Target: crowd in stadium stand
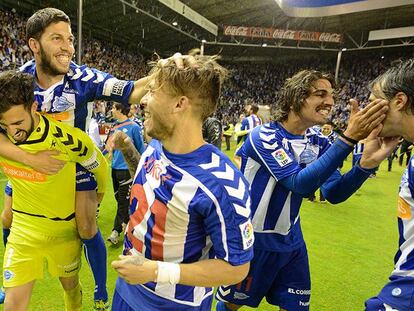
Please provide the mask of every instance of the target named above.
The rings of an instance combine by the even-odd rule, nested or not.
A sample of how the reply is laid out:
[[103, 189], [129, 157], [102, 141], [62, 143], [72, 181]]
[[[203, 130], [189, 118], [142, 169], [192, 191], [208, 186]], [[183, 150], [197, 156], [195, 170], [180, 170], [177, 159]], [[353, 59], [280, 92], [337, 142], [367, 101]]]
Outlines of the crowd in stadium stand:
[[[307, 58], [303, 61], [297, 61], [278, 64], [253, 64], [247, 63], [225, 64], [231, 71], [232, 75], [226, 86], [222, 95], [220, 107], [216, 114], [217, 118], [226, 123], [231, 122], [236, 123], [246, 103], [252, 102], [261, 105], [276, 105], [278, 98], [278, 91], [285, 78], [291, 76], [300, 69], [309, 68], [332, 72], [334, 63], [321, 58]], [[366, 104], [369, 92], [368, 87], [369, 82], [381, 72], [390, 65], [391, 59], [349, 57], [342, 62], [335, 107], [332, 112], [332, 121], [339, 129], [344, 128], [349, 115], [348, 100], [356, 97], [362, 105]], [[141, 54], [123, 50], [117, 46], [106, 44], [94, 39], [85, 39], [84, 42], [82, 63], [110, 73], [121, 79], [137, 79], [147, 74], [149, 68], [144, 58]], [[0, 10], [0, 70], [17, 68], [32, 58], [25, 40], [25, 19], [14, 12]]]

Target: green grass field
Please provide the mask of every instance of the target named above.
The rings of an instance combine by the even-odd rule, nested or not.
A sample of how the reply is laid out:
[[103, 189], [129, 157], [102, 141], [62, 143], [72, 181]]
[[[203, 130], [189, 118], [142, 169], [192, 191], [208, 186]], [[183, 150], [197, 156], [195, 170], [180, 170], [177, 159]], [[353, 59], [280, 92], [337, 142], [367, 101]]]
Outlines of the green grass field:
[[[386, 163], [384, 162], [375, 178], [369, 179], [358, 192], [346, 202], [338, 205], [304, 202], [301, 212], [302, 226], [309, 253], [312, 277], [312, 290], [311, 309], [318, 311], [344, 311], [363, 310], [364, 301], [377, 293], [384, 284], [393, 268], [393, 257], [397, 249], [396, 207], [398, 187], [403, 170], [395, 161], [392, 173], [386, 171]], [[46, 275], [44, 280], [36, 282], [29, 310], [50, 311], [63, 310], [63, 296], [59, 281]], [[105, 239], [110, 233], [116, 209], [111, 183], [108, 183], [108, 190], [103, 202], [98, 223]], [[92, 310], [93, 291], [94, 287], [91, 273], [84, 259], [81, 275], [84, 297], [84, 310]], [[111, 296], [113, 293], [116, 275], [109, 265], [121, 252], [121, 245], [115, 247], [108, 245], [108, 289]], [[263, 301], [258, 310], [276, 310]], [[0, 186], [3, 190], [6, 179], [4, 175], [0, 175]], [[345, 161], [345, 169], [350, 169], [350, 163]], [[4, 248], [1, 244], [0, 253], [3, 254]], [[254, 310], [248, 307], [241, 310]]]

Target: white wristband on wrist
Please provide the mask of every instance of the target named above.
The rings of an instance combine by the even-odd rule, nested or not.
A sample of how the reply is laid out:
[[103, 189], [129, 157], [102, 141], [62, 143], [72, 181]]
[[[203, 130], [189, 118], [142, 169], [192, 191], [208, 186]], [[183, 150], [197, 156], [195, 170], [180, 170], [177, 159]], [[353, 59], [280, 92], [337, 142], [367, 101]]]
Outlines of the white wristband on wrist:
[[166, 262], [157, 261], [157, 265], [158, 265], [156, 281], [158, 283], [168, 283], [172, 285], [174, 285], [178, 283], [180, 279], [180, 268], [179, 264]]

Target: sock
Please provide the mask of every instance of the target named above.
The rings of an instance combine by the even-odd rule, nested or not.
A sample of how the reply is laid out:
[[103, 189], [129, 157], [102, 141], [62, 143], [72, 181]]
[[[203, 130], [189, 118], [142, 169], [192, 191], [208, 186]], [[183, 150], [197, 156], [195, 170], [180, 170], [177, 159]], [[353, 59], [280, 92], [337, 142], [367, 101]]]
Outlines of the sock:
[[107, 273], [106, 263], [107, 261], [107, 254], [105, 244], [100, 231], [98, 230], [97, 234], [91, 239], [82, 239], [85, 249], [85, 256], [88, 263], [92, 271], [96, 285], [94, 295], [94, 300], [101, 300], [108, 301], [108, 295], [106, 287]]
[[224, 302], [220, 301], [218, 301], [216, 305], [216, 311], [230, 311], [226, 306]]
[[82, 303], [82, 287], [80, 283], [78, 283], [78, 285], [73, 289], [66, 291], [64, 289], [64, 295], [65, 311], [81, 311]]
[[3, 242], [5, 247], [7, 243], [7, 239], [10, 233], [10, 229], [6, 228], [3, 228]]

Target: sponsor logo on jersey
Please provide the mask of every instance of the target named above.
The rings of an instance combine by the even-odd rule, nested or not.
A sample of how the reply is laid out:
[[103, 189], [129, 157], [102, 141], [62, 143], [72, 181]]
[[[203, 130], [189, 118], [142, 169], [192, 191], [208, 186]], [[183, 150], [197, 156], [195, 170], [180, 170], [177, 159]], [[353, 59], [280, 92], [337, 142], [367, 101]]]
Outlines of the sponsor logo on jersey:
[[239, 225], [241, 232], [243, 243], [243, 249], [245, 250], [249, 248], [253, 245], [254, 241], [254, 239], [253, 226], [249, 218], [249, 220], [244, 223], [240, 225]]
[[296, 289], [292, 288], [288, 288], [288, 293], [298, 295], [309, 295], [311, 294], [311, 290], [309, 289], [310, 290]]
[[9, 176], [12, 177], [29, 181], [33, 181], [42, 182], [46, 181], [46, 175], [45, 175], [34, 170], [18, 167], [8, 164], [4, 163], [0, 163], [1, 166], [3, 166], [4, 173]]
[[283, 167], [292, 162], [292, 160], [289, 156], [284, 149], [276, 149], [272, 154], [272, 155], [280, 166]]
[[401, 197], [399, 197], [398, 202], [398, 217], [402, 219], [411, 219], [412, 217], [411, 209], [409, 204], [406, 200]]
[[4, 279], [6, 280], [10, 280], [14, 277], [14, 273], [13, 273], [9, 270], [4, 270]]
[[145, 170], [148, 175], [146, 177], [151, 176], [153, 180], [155, 180], [157, 183], [161, 181], [162, 185], [167, 180], [172, 179], [171, 175], [167, 174], [167, 172], [166, 168], [160, 159], [159, 161], [152, 156], [146, 160], [146, 161], [144, 165]]
[[299, 306], [305, 306], [306, 307], [310, 305], [310, 301], [305, 302], [301, 301], [299, 301]]

